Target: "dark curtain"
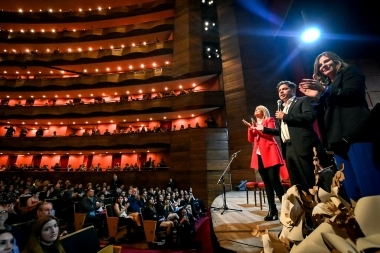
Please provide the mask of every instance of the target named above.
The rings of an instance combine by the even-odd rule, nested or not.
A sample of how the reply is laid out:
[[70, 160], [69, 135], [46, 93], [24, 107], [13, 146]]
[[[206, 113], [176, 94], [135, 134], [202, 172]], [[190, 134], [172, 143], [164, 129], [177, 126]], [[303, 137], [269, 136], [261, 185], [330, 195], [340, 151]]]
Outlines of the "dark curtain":
[[93, 156], [94, 155], [90, 155], [89, 157], [88, 155], [86, 167], [89, 168], [92, 166]]
[[15, 163], [16, 165], [16, 163], [18, 156], [10, 155], [9, 156], [8, 161], [8, 165], [11, 166], [13, 166]]
[[67, 168], [68, 166], [69, 156], [61, 156], [60, 159], [60, 167], [63, 168]]
[[112, 168], [115, 167], [116, 163], [119, 163], [119, 166], [121, 166], [121, 154], [114, 154], [112, 158]]
[[40, 167], [42, 156], [40, 155], [35, 155], [34, 157], [33, 155], [32, 163], [34, 167]]

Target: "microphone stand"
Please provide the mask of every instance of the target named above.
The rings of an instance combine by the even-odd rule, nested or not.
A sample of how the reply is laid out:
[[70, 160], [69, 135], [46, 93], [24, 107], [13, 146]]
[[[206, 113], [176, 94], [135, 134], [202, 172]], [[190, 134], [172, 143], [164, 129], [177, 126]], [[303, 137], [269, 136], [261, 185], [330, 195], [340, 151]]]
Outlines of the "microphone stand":
[[228, 208], [228, 207], [226, 203], [226, 198], [225, 181], [225, 177], [224, 177], [227, 171], [230, 167], [230, 165], [232, 162], [234, 158], [236, 158], [238, 152], [241, 152], [239, 151], [232, 155], [230, 160], [227, 166], [219, 179], [217, 183], [218, 185], [222, 180], [223, 192], [223, 206], [219, 208], [214, 207], [210, 207], [217, 211], [222, 210], [223, 210], [221, 214], [222, 215], [223, 215], [225, 211], [229, 210], [234, 211], [238, 211], [242, 212], [243, 211], [238, 209], [234, 209]]

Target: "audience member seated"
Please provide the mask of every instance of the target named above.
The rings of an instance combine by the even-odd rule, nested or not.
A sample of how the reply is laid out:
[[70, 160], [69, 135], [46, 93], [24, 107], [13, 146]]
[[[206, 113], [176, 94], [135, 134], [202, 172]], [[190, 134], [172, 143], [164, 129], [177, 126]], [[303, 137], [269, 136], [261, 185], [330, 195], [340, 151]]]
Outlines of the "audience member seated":
[[[10, 215], [14, 213], [14, 208], [13, 210], [14, 202], [17, 200], [11, 200], [11, 199], [7, 197], [6, 193], [2, 192], [0, 194], [0, 231], [4, 231], [0, 233], [0, 242], [3, 242], [5, 238], [1, 237], [5, 231], [11, 232], [15, 239], [14, 245], [13, 246], [15, 250], [22, 250], [23, 246], [25, 245], [26, 239], [22, 231], [5, 223], [8, 219]], [[1, 249], [2, 245], [0, 243], [0, 252], [2, 252]], [[13, 252], [17, 252], [19, 251], [15, 251]]]
[[10, 126], [6, 126], [5, 129], [7, 129], [6, 132], [5, 136], [8, 137], [12, 137], [15, 132], [16, 134], [16, 131], [13, 126], [14, 125], [8, 125]]
[[26, 205], [27, 203], [27, 214], [26, 212], [27, 217], [34, 217], [36, 214], [37, 206], [43, 202], [39, 198], [39, 194], [40, 194], [38, 190], [32, 190], [31, 194], [33, 195], [28, 199]]
[[170, 96], [175, 96], [177, 95], [173, 92], [175, 91], [171, 91], [169, 95]]
[[95, 133], [95, 135], [99, 135], [97, 136], [101, 135], [100, 129], [97, 129]]
[[144, 167], [147, 168], [154, 168], [154, 159], [153, 161], [151, 157], [149, 157], [149, 159], [145, 162]]
[[161, 128], [160, 126], [156, 125], [153, 130], [153, 132], [158, 132], [156, 133], [163, 132], [164, 132]]
[[74, 105], [74, 102], [71, 100], [70, 100], [65, 104], [70, 105]]
[[191, 129], [192, 128], [190, 123], [189, 125], [188, 123], [188, 125], [187, 129]]
[[55, 132], [57, 131], [54, 131], [52, 137], [58, 137], [57, 133]]
[[86, 131], [88, 130], [84, 130], [82, 136], [90, 136], [90, 134]]
[[53, 207], [52, 203], [46, 202], [42, 202], [44, 203], [39, 204], [37, 208], [37, 216], [27, 222], [25, 226], [24, 235], [27, 237], [25, 238], [29, 238], [32, 233], [33, 228], [35, 224], [38, 219], [47, 215], [52, 215], [54, 210], [53, 211]]
[[97, 199], [97, 206], [99, 206], [99, 207], [96, 211], [96, 213], [104, 213], [105, 211], [105, 207], [104, 209], [105, 205], [104, 201], [105, 197], [105, 193], [104, 195], [101, 191], [98, 195], [97, 193], [98, 198]]
[[87, 171], [87, 168], [85, 164], [81, 164], [77, 170], [75, 171]]
[[49, 169], [48, 165], [43, 165], [41, 169], [40, 167], [40, 171], [49, 171]]
[[36, 223], [33, 229], [32, 233], [26, 246], [23, 252], [33, 253], [48, 252], [63, 253], [65, 252], [60, 242], [59, 226], [60, 227], [58, 219], [55, 217], [50, 215], [46, 215], [46, 216], [39, 218]]
[[126, 163], [124, 169], [123, 167], [123, 171], [127, 171], [131, 170], [131, 168], [129, 164], [130, 163]]
[[177, 244], [183, 247], [187, 247], [191, 246], [192, 238], [194, 234], [195, 230], [195, 220], [192, 214], [187, 211], [188, 210], [184, 208], [181, 210], [181, 214], [177, 228]]
[[74, 129], [73, 131], [70, 135], [69, 133], [69, 136], [77, 136], [76, 131]]
[[12, 231], [4, 229], [0, 229], [0, 252], [8, 253], [6, 252], [15, 253], [20, 253], [20, 251], [18, 245], [17, 246], [15, 237]]
[[151, 99], [151, 94], [143, 94], [142, 99], [142, 100], [146, 100]]
[[26, 137], [26, 135], [28, 132], [27, 128], [26, 127], [22, 127], [21, 131], [20, 129], [20, 133], [19, 137]]
[[216, 121], [215, 120], [212, 115], [208, 115], [208, 117], [205, 121], [205, 123], [206, 123], [208, 127], [217, 127]]
[[53, 168], [54, 171], [60, 171], [60, 167], [59, 163], [56, 163]]
[[177, 129], [176, 130], [176, 125], [173, 125], [173, 127], [171, 131], [176, 131]]
[[47, 186], [47, 190], [45, 191], [43, 195], [45, 196], [41, 196], [42, 194], [42, 192], [41, 192], [39, 197], [41, 200], [50, 199], [57, 199], [57, 190], [56, 192], [55, 188], [53, 184], [51, 184]]
[[179, 95], [187, 94], [187, 92], [182, 88], [179, 93]]
[[67, 170], [68, 171], [73, 171], [72, 165], [68, 165]]
[[120, 171], [121, 169], [120, 165], [118, 164], [120, 163], [116, 163], [113, 169], [115, 171]]
[[104, 133], [104, 135], [111, 135], [111, 134], [107, 128]]
[[167, 167], [165, 162], [163, 158], [162, 157], [160, 161], [157, 165], [157, 167]]
[[183, 124], [182, 126], [181, 124], [180, 130], [184, 130], [185, 129]]
[[197, 122], [195, 126], [195, 128], [201, 128], [198, 122]]
[[16, 103], [15, 106], [23, 106], [21, 101], [18, 101], [17, 105]]
[[140, 169], [137, 163], [136, 162], [133, 166], [134, 167], [130, 169], [132, 170], [137, 171]]
[[172, 230], [173, 232], [174, 223], [171, 221], [166, 220], [165, 217], [161, 217], [158, 215], [154, 206], [154, 198], [150, 196], [147, 197], [147, 202], [143, 210], [143, 218], [147, 220], [155, 220], [157, 223], [157, 227], [162, 227], [166, 229], [166, 239], [165, 243], [167, 244], [171, 244], [172, 242]]
[[91, 164], [91, 165], [88, 169], [87, 171], [95, 171], [96, 168], [94, 164]]
[[173, 213], [170, 208], [170, 204], [169, 200], [165, 200], [162, 194], [161, 194], [159, 195], [158, 196], [157, 201], [155, 205], [156, 211], [160, 217], [165, 217], [165, 219], [173, 222], [175, 226], [178, 224], [179, 217], [177, 213]]
[[80, 210], [86, 214], [85, 222], [88, 223], [92, 223], [97, 230], [99, 238], [100, 237], [105, 235], [102, 233], [103, 229], [103, 225], [105, 221], [105, 215], [103, 214], [99, 214], [97, 215], [95, 211], [102, 205], [101, 203], [97, 201], [96, 197], [94, 195], [94, 190], [92, 189], [87, 189], [87, 193], [85, 197], [84, 196], [80, 203]]
[[36, 137], [42, 137], [44, 133], [43, 130], [42, 126], [40, 126], [38, 130], [36, 132]]
[[94, 126], [92, 129], [92, 135], [91, 133], [92, 136], [96, 135], [97, 131], [97, 130]]
[[163, 97], [162, 93], [157, 93], [156, 96], [153, 97], [153, 99], [158, 99]]
[[112, 135], [114, 135], [118, 134], [116, 130], [113, 130]]
[[100, 163], [98, 163], [95, 169], [95, 171], [102, 171], [102, 168]]
[[127, 234], [129, 237], [132, 233], [132, 229], [134, 229], [136, 225], [134, 221], [133, 222], [133, 217], [127, 214], [127, 210], [129, 206], [129, 203], [125, 202], [123, 196], [120, 196], [116, 198], [115, 201], [113, 208], [114, 213], [116, 217], [119, 217], [118, 223], [118, 227], [125, 226], [127, 227]]

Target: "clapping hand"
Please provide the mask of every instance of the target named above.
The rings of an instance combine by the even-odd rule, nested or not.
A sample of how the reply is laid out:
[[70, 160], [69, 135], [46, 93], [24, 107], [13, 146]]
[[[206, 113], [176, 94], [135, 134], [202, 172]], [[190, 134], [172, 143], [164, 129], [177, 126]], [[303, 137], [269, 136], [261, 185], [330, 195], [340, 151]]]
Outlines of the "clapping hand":
[[250, 123], [243, 119], [242, 121], [244, 125], [245, 125], [250, 128], [253, 126], [254, 127], [256, 127], [257, 123], [256, 122], [252, 117], [251, 119], [251, 123]]
[[315, 75], [313, 75], [313, 79], [302, 79], [302, 82], [299, 83], [299, 87], [300, 91], [304, 93], [305, 95], [309, 97], [316, 98], [318, 97], [318, 93], [323, 92], [324, 92], [325, 88], [317, 79]]
[[250, 123], [243, 119], [242, 121], [244, 125], [245, 125], [250, 128], [252, 125]]

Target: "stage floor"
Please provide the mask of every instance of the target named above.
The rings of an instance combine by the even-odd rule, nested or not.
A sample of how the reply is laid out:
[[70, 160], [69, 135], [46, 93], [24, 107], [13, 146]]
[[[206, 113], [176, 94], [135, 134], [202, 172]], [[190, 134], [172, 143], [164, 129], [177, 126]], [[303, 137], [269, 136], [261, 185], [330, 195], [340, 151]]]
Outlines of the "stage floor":
[[[226, 193], [226, 205], [228, 209], [223, 208], [223, 195], [218, 196], [212, 203], [211, 213], [211, 217], [213, 229], [218, 242], [221, 248], [227, 249], [236, 252], [261, 252], [263, 248], [261, 239], [252, 235], [252, 231], [259, 226], [259, 230], [265, 230], [266, 227], [272, 233], [279, 234], [282, 228], [282, 226], [279, 221], [264, 221], [263, 218], [268, 214], [268, 205], [263, 203], [263, 210], [260, 211], [258, 191], [257, 194], [257, 207], [254, 203], [254, 191], [249, 191], [249, 204], [247, 204], [246, 193], [245, 191], [232, 191]], [[278, 199], [276, 198], [277, 209], [280, 210], [280, 204]], [[237, 211], [231, 209], [237, 209]]]

